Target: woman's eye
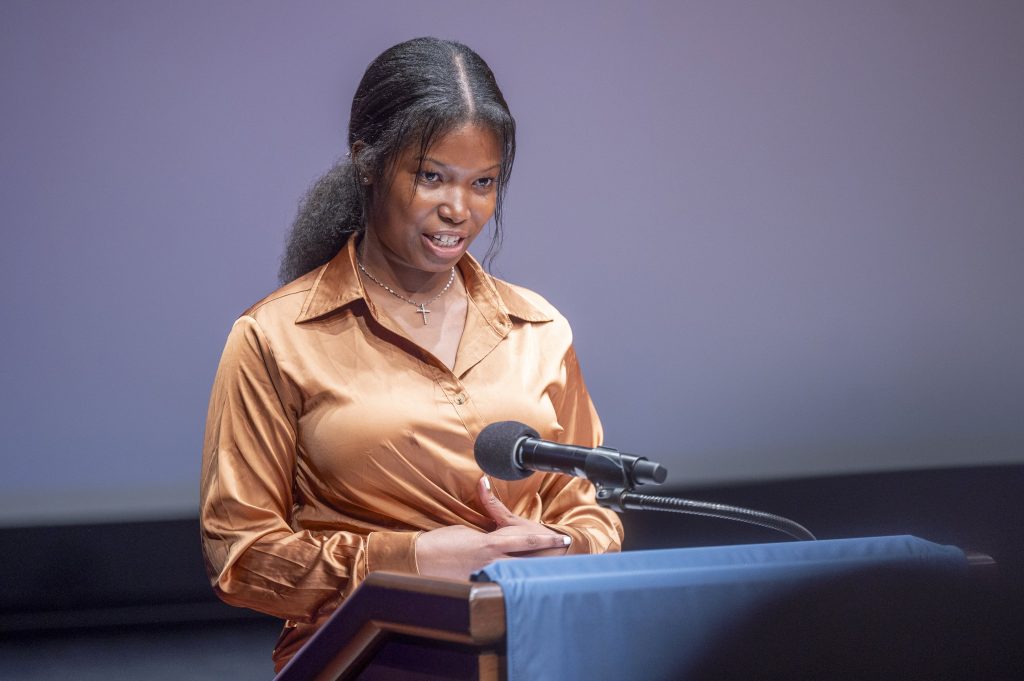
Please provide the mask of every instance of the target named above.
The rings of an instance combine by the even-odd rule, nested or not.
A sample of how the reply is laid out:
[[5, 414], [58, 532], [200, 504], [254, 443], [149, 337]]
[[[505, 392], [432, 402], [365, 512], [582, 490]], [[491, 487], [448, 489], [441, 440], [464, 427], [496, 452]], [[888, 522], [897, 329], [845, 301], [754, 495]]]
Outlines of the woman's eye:
[[496, 180], [494, 177], [487, 177], [478, 179], [475, 183], [477, 187], [482, 188], [490, 188], [495, 184]]
[[441, 177], [439, 173], [431, 171], [420, 171], [419, 175], [420, 181], [428, 183], [432, 183], [440, 181]]

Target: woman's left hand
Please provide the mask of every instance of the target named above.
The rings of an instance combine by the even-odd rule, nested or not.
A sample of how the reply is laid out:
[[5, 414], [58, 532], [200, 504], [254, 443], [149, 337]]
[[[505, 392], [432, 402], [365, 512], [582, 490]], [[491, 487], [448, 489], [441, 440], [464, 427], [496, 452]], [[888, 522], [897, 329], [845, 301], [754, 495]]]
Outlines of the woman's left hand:
[[519, 516], [510, 511], [495, 495], [488, 477], [484, 476], [479, 480], [477, 489], [478, 495], [488, 516], [497, 524], [497, 528], [489, 534], [496, 535], [520, 535], [531, 536], [544, 535], [563, 536], [566, 543], [564, 548], [551, 548], [532, 550], [518, 554], [523, 556], [536, 557], [559, 556], [567, 553], [571, 538], [566, 535], [562, 535], [542, 524]]

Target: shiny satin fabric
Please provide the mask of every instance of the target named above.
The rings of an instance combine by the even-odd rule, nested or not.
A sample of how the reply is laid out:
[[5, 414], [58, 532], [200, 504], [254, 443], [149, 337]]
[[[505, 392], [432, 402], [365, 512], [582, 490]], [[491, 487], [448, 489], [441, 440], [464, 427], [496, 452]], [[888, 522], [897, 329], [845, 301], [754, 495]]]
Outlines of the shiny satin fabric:
[[[477, 500], [476, 483], [482, 474], [471, 452], [477, 433], [493, 421], [516, 420], [529, 424], [546, 439], [596, 447], [601, 441], [601, 426], [581, 376], [567, 321], [539, 295], [488, 276], [470, 255], [458, 263], [469, 297], [466, 325], [453, 371], [411, 341], [367, 299], [356, 269], [354, 239], [327, 264], [276, 291], [243, 314], [231, 329], [213, 385], [204, 444], [201, 489], [202, 542], [211, 583], [222, 600], [289, 620], [273, 656], [278, 670], [371, 570], [416, 571], [414, 544], [418, 533], [453, 524], [489, 531], [495, 527]], [[596, 506], [590, 482], [553, 474], [536, 474], [520, 482], [491, 481], [498, 497], [516, 514], [543, 523], [573, 538], [569, 553], [598, 553], [620, 549], [623, 529], [614, 513]]]

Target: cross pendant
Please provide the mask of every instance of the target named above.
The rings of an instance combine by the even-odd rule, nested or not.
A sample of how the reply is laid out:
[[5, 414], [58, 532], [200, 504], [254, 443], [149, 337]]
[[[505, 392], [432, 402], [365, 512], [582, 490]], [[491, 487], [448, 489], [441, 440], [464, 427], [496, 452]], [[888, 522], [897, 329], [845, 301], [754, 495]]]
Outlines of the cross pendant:
[[420, 303], [417, 308], [417, 312], [421, 314], [423, 319], [423, 324], [427, 326], [428, 320], [427, 316], [431, 311], [425, 307], [425, 303]]

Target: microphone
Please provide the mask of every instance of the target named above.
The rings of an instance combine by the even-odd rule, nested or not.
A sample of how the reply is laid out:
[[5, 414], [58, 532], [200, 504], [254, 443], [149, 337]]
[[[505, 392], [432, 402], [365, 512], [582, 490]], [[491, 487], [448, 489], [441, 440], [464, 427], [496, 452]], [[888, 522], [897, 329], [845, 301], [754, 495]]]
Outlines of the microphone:
[[513, 421], [505, 421], [490, 424], [482, 430], [475, 441], [474, 452], [477, 463], [484, 472], [499, 479], [511, 481], [527, 478], [535, 471], [554, 472], [587, 478], [596, 484], [620, 488], [629, 488], [648, 483], [660, 484], [666, 480], [667, 471], [664, 467], [643, 457], [620, 453], [613, 449], [603, 447], [591, 448], [561, 444], [540, 439], [537, 431], [522, 423]]

